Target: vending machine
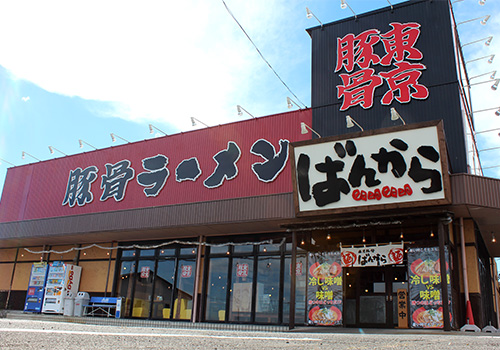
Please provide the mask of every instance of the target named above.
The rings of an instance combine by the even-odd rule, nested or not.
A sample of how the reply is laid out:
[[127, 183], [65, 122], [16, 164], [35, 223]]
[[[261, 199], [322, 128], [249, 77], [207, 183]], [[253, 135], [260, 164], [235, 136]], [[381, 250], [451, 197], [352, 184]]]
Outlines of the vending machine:
[[48, 269], [48, 264], [45, 262], [36, 262], [38, 263], [33, 263], [31, 271], [27, 293], [24, 310], [26, 312], [35, 312], [39, 313], [41, 312], [45, 289], [45, 287]]
[[81, 267], [70, 264], [65, 264], [59, 260], [50, 264], [48, 272], [42, 311], [44, 313], [53, 313], [62, 314], [64, 310], [64, 298], [67, 297], [67, 293], [71, 293], [74, 298], [78, 291], [81, 273]]

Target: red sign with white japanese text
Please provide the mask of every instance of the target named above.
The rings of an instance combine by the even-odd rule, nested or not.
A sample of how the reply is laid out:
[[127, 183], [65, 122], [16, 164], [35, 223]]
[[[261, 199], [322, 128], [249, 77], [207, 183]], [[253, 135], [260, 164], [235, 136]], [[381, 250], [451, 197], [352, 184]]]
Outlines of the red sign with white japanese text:
[[399, 244], [373, 245], [354, 247], [341, 247], [341, 253], [342, 267], [368, 267], [390, 265], [402, 264], [404, 255], [403, 250], [403, 243]]
[[[367, 30], [357, 35], [349, 34], [337, 39], [337, 58], [335, 72], [347, 71], [340, 75], [343, 84], [337, 86], [337, 98], [344, 100], [339, 110], [344, 111], [353, 106], [358, 105], [365, 109], [372, 108], [374, 101], [374, 96], [379, 87], [385, 92], [379, 103], [386, 105], [391, 105], [395, 99], [398, 103], [407, 103], [414, 99], [426, 99], [429, 95], [428, 89], [417, 81], [426, 67], [422, 64], [413, 62], [423, 60], [423, 54], [415, 46], [420, 35], [420, 24], [412, 22], [408, 23], [393, 22], [388, 25], [392, 28], [382, 35], [378, 29]], [[372, 67], [376, 65], [393, 68], [376, 74]], [[384, 48], [384, 55], [380, 56], [375, 53], [375, 47], [378, 45]]]
[[[301, 262], [296, 262], [296, 267], [295, 272], [296, 276], [302, 276], [303, 274], [303, 263]], [[289, 270], [288, 272], [290, 277], [292, 275], [293, 271], [292, 264], [290, 264], [289, 266]]]
[[190, 278], [192, 276], [192, 272], [193, 266], [189, 265], [182, 265], [181, 270], [181, 278]]
[[[448, 148], [451, 173], [466, 173], [468, 161], [466, 139], [460, 94], [457, 88], [461, 79], [457, 74], [456, 40], [448, 1], [411, 0], [402, 2], [373, 11], [312, 28], [307, 30], [312, 39], [312, 89], [313, 127], [322, 137], [346, 134], [362, 130], [374, 130], [406, 124], [443, 120]], [[346, 122], [347, 116], [351, 117], [358, 125]], [[393, 109], [400, 115], [397, 119]], [[403, 186], [395, 187], [397, 191]]]
[[291, 192], [292, 186], [289, 174], [289, 143], [296, 141], [310, 139], [310, 134], [302, 135], [300, 129], [301, 122], [311, 125], [311, 110], [307, 109], [161, 137], [74, 155], [8, 169], [6, 180], [0, 204], [0, 222], [28, 220], [64, 216], [201, 202], [285, 193]]
[[249, 271], [249, 265], [245, 263], [241, 263], [243, 264], [238, 264], [236, 270], [236, 276], [239, 277], [248, 277]]
[[143, 278], [148, 278], [150, 274], [150, 267], [146, 266], [142, 266], [144, 267], [141, 267], [140, 277]]

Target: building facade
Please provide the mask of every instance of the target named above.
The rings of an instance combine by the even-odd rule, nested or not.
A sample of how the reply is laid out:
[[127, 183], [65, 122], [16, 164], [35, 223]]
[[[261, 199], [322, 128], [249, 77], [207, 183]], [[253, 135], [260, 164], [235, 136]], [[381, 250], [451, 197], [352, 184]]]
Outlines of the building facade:
[[305, 109], [107, 148], [9, 169], [0, 203], [0, 245], [0, 300], [7, 309], [24, 309], [32, 263], [61, 261], [82, 266], [80, 289], [94, 295], [123, 297], [122, 317], [201, 322], [400, 328], [459, 328], [473, 319], [478, 326], [498, 325], [498, 287], [494, 257], [500, 256], [500, 248], [492, 239], [500, 223], [500, 180], [469, 174], [465, 133], [468, 117], [461, 112], [469, 103], [460, 92], [461, 57], [455, 46], [454, 23], [448, 2], [416, 0], [308, 30], [312, 40], [312, 108]]

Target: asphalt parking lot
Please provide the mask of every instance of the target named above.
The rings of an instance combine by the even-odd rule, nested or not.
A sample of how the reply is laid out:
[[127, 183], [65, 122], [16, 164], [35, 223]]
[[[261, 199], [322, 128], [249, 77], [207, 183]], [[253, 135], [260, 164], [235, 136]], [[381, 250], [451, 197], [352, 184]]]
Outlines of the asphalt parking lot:
[[430, 332], [391, 330], [349, 329], [332, 332], [323, 329], [319, 330], [304, 328], [286, 332], [240, 331], [196, 329], [177, 329], [78, 324], [73, 323], [2, 318], [0, 322], [0, 346], [1, 350], [20, 349], [62, 349], [66, 350], [79, 349], [230, 349], [390, 349], [481, 349], [500, 349], [500, 333], [470, 333], [434, 331]]

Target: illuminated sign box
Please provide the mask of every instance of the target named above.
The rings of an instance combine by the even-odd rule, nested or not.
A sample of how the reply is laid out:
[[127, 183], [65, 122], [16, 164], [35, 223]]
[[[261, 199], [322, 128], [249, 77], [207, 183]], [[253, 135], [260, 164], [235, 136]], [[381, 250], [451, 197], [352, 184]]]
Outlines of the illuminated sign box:
[[354, 134], [346, 135], [293, 143], [292, 147], [294, 195], [297, 216], [323, 214], [326, 209], [333, 212], [343, 212], [434, 205], [449, 204], [451, 199], [450, 192], [446, 150], [442, 122], [434, 121], [402, 126]]

